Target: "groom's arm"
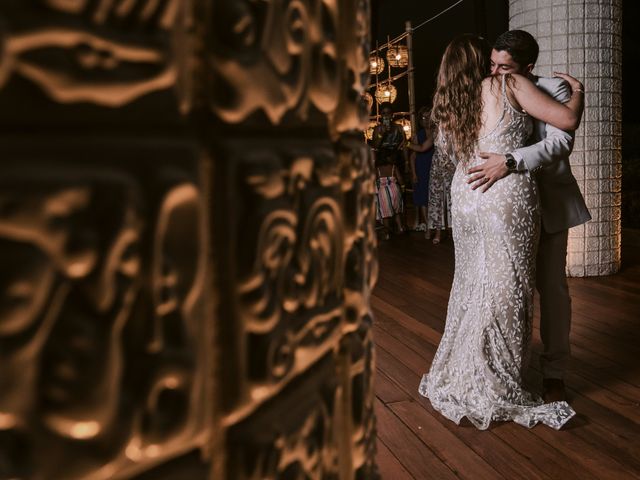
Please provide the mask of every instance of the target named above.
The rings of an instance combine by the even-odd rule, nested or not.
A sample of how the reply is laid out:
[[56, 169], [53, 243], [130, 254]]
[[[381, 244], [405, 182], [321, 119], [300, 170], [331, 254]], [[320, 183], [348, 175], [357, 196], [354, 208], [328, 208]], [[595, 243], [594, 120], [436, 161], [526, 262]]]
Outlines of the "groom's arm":
[[[525, 171], [534, 172], [549, 165], [562, 158], [566, 158], [572, 152], [574, 141], [574, 136], [573, 132], [566, 132], [555, 127], [549, 124], [545, 124], [545, 138], [535, 144], [515, 150], [512, 153], [517, 163], [516, 170], [521, 172]], [[571, 89], [565, 81], [560, 81], [553, 91], [547, 91], [554, 99], [562, 103], [566, 103], [571, 97]]]
[[[560, 159], [568, 156], [573, 149], [574, 139], [573, 132], [566, 132], [549, 124], [545, 124], [545, 138], [535, 144], [510, 152], [516, 161], [516, 171], [523, 172], [527, 171], [534, 172]], [[483, 192], [487, 190], [497, 181], [507, 176], [510, 172], [506, 166], [506, 159], [505, 155], [483, 152], [478, 155], [485, 160], [485, 163], [469, 170], [469, 174], [474, 174], [468, 181], [474, 189], [481, 187]], [[559, 79], [553, 90], [542, 89], [560, 103], [566, 103], [570, 98], [572, 93], [568, 83]]]
[[522, 172], [526, 171], [535, 172], [544, 167], [551, 165], [560, 158], [566, 158], [572, 152], [574, 141], [574, 137], [573, 132], [565, 132], [546, 123], [545, 131], [546, 135], [544, 139], [532, 145], [518, 149], [511, 153], [516, 161], [516, 170]]

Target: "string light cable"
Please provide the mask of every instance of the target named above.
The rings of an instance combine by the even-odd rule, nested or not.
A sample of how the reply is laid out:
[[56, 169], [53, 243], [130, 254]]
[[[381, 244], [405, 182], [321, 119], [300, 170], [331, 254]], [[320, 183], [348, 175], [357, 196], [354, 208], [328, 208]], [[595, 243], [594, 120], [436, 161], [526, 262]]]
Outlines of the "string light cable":
[[[457, 6], [461, 4], [465, 0], [458, 0], [453, 4], [443, 10], [437, 14], [427, 19], [418, 25], [411, 29], [412, 32], [435, 20]], [[407, 36], [409, 32], [405, 32], [384, 44], [381, 45], [371, 52], [372, 54], [381, 50], [391, 47]]]

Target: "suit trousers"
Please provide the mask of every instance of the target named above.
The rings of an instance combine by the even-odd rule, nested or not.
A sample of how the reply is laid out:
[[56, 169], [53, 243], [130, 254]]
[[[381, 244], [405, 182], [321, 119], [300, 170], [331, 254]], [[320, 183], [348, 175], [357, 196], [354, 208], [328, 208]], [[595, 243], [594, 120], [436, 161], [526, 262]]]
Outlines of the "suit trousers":
[[570, 355], [570, 343], [569, 338], [571, 322], [571, 304], [566, 275], [566, 266], [568, 230], [552, 233], [547, 233], [542, 229], [537, 258], [536, 286], [540, 299], [540, 326], [541, 338], [544, 348], [541, 358], [541, 367], [544, 378], [563, 379]]

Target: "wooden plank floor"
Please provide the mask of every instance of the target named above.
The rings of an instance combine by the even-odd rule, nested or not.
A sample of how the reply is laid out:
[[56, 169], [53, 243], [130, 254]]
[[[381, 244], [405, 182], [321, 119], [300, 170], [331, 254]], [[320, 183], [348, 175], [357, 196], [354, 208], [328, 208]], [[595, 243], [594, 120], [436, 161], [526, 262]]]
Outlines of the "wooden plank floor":
[[[443, 331], [450, 285], [453, 277], [453, 249], [450, 239], [437, 247], [424, 240], [420, 232], [397, 237], [379, 245], [379, 280], [371, 301], [375, 313], [374, 336], [377, 348], [376, 407], [378, 422], [378, 465], [383, 480], [465, 479], [640, 479], [640, 231], [625, 231], [623, 237], [623, 268], [621, 273], [610, 277], [568, 280], [573, 301], [572, 360], [566, 381], [570, 402], [578, 414], [561, 432], [540, 425], [529, 429], [510, 423], [495, 424], [483, 433], [469, 424], [458, 426], [439, 415], [417, 391], [421, 375], [428, 370]], [[537, 316], [532, 365], [526, 376], [531, 389], [538, 390], [542, 379], [537, 368], [537, 353], [540, 348]]]

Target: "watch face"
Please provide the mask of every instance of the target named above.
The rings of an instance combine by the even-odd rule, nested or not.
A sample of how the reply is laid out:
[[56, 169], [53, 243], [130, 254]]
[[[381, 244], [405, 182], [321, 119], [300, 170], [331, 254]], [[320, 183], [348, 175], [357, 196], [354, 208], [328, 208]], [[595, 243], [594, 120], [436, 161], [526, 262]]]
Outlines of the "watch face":
[[508, 169], [514, 169], [516, 166], [516, 162], [514, 158], [510, 156], [508, 156], [506, 162], [505, 162]]

